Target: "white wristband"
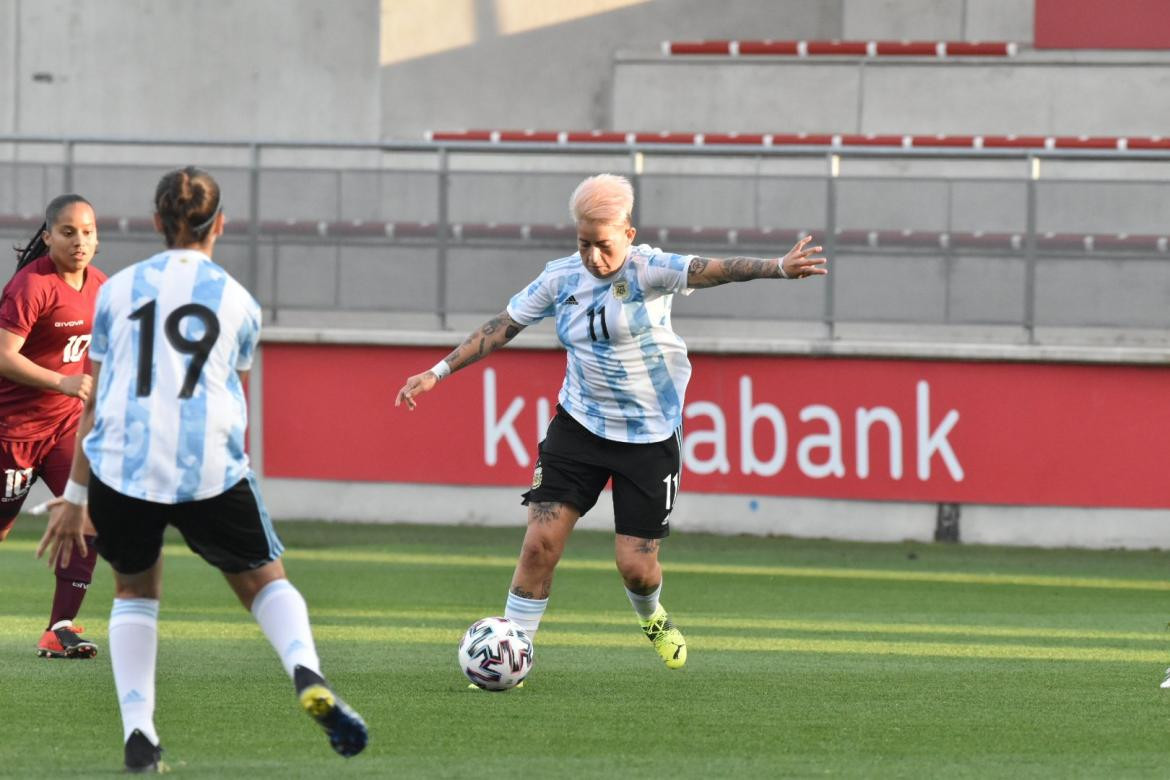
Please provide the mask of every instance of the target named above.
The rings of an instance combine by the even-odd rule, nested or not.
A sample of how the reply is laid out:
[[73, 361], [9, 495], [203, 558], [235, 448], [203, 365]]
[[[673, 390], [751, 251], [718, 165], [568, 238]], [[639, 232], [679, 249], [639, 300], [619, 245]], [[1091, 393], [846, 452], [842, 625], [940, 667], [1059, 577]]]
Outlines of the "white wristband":
[[780, 257], [778, 260], [778, 267], [779, 273], [781, 278], [786, 279], [792, 278], [786, 273], [783, 265], [784, 257]]
[[440, 381], [450, 374], [452, 370], [450, 366], [445, 359], [440, 361], [433, 367], [429, 370], [436, 375], [436, 379]]
[[61, 496], [64, 500], [74, 505], [83, 506], [87, 504], [88, 500], [88, 487], [80, 484], [69, 478]]

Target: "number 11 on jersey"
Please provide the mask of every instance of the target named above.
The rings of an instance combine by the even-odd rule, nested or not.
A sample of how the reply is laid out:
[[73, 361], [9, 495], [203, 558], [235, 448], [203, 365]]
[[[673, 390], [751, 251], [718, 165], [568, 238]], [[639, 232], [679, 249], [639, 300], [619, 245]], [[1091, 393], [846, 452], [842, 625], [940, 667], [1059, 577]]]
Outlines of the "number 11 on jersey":
[[592, 308], [587, 310], [586, 314], [588, 318], [588, 329], [591, 341], [598, 341], [597, 332], [595, 328], [595, 319], [599, 321], [601, 330], [602, 338], [606, 340], [610, 339], [605, 317], [605, 307], [600, 307], [596, 309]]

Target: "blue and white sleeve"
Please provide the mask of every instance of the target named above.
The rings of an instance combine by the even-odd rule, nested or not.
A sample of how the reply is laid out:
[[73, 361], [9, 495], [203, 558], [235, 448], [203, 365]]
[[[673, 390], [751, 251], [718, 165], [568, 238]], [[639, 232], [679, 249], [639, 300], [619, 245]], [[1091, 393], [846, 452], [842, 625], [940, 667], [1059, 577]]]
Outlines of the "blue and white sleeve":
[[691, 291], [687, 287], [688, 275], [688, 267], [693, 255], [679, 255], [655, 250], [649, 256], [643, 271], [643, 283], [644, 287], [667, 293], [678, 293], [687, 294]]
[[103, 362], [109, 349], [111, 317], [107, 292], [110, 286], [103, 286], [99, 291], [95, 303], [93, 322], [91, 334], [91, 341], [88, 353], [91, 362]]
[[251, 368], [260, 337], [261, 325], [261, 311], [259, 306], [249, 295], [247, 311], [240, 333], [239, 350], [236, 365], [236, 371], [247, 371]]
[[542, 272], [540, 276], [510, 299], [507, 308], [508, 315], [517, 323], [524, 326], [529, 326], [555, 313], [555, 301], [554, 292], [547, 274]]

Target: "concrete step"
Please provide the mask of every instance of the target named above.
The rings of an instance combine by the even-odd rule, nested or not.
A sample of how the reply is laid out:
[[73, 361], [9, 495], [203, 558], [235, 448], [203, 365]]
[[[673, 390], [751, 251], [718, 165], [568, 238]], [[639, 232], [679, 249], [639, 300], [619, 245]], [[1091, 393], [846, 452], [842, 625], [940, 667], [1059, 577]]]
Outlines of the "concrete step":
[[1170, 89], [1170, 58], [1158, 52], [1099, 55], [1024, 52], [1015, 58], [936, 61], [910, 58], [827, 60], [784, 58], [620, 56], [615, 60], [612, 126], [626, 131], [868, 133], [1091, 135], [1162, 135], [1170, 125], [1170, 103], [1151, 99]]

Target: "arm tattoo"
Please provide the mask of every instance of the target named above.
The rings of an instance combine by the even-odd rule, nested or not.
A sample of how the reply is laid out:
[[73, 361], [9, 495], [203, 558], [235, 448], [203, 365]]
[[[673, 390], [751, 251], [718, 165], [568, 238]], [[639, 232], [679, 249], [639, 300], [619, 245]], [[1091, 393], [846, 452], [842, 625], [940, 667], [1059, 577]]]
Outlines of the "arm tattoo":
[[767, 259], [747, 257], [713, 258], [693, 257], [688, 270], [688, 286], [695, 288], [711, 287], [731, 282], [749, 281], [753, 279], [779, 277], [778, 264], [775, 259]]
[[509, 317], [508, 313], [504, 312], [490, 319], [468, 337], [445, 358], [453, 370], [465, 367], [485, 357], [514, 338], [524, 328]]

